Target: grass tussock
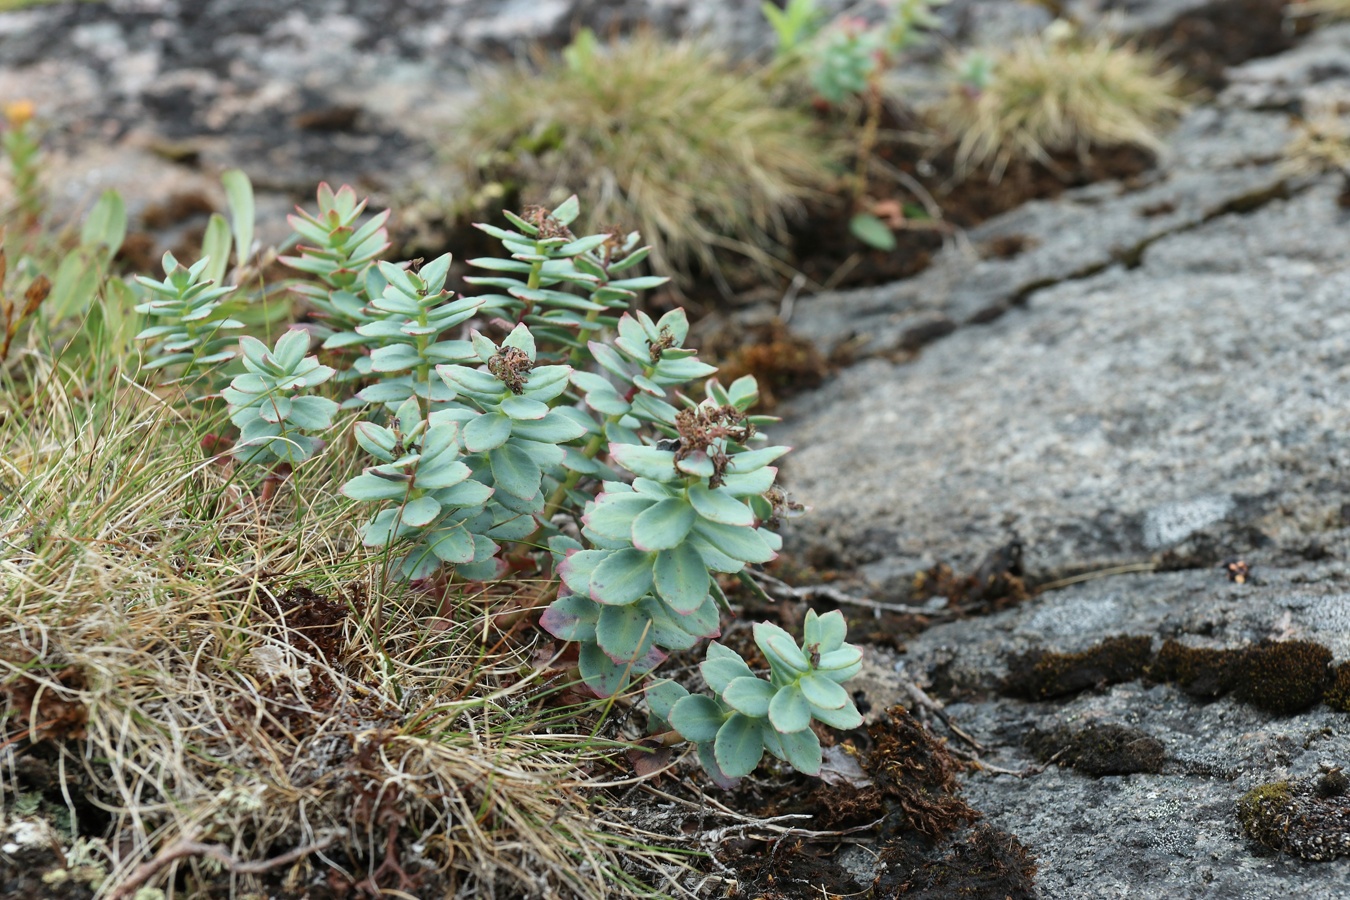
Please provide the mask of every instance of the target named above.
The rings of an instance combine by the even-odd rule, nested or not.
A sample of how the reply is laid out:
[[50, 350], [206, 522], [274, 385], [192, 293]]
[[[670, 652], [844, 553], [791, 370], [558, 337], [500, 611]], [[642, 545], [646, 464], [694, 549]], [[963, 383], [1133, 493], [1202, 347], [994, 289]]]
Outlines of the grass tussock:
[[1293, 175], [1314, 175], [1332, 172], [1350, 173], [1350, 127], [1335, 111], [1324, 110], [1297, 124], [1294, 136], [1284, 148], [1281, 163], [1282, 170]]
[[[388, 590], [357, 540], [350, 507], [328, 489], [356, 467], [356, 454], [341, 447], [298, 469], [269, 505], [231, 488], [232, 471], [191, 442], [196, 431], [163, 399], [122, 379], [71, 387], [69, 373], [37, 372], [31, 394], [3, 398], [0, 431], [0, 696], [5, 716], [0, 751], [0, 829], [48, 829], [67, 868], [51, 878], [82, 878], [103, 898], [128, 898], [167, 888], [180, 897], [299, 896], [316, 886], [331, 897], [617, 897], [680, 894], [685, 855], [657, 846], [603, 790], [617, 744], [599, 732], [598, 706], [564, 698], [531, 629], [511, 626], [540, 601], [526, 583], [503, 595], [464, 596], [442, 610], [416, 592]], [[41, 806], [55, 829], [25, 816]]]
[[1163, 128], [1185, 109], [1180, 70], [1165, 67], [1155, 55], [1105, 37], [1089, 38], [1052, 30], [1044, 35], [1023, 39], [1002, 50], [981, 51], [979, 59], [953, 63], [953, 85], [945, 98], [930, 111], [934, 126], [955, 144], [958, 170], [965, 172], [988, 166], [995, 181], [1013, 160], [1051, 161], [1052, 154], [1070, 152], [1086, 157], [1092, 149], [1132, 144], [1159, 152]]
[[1295, 17], [1315, 17], [1327, 22], [1336, 22], [1350, 20], [1350, 0], [1295, 0], [1286, 7], [1289, 15]]
[[463, 123], [455, 153], [479, 198], [515, 192], [525, 202], [547, 203], [577, 192], [586, 211], [585, 231], [612, 226], [639, 230], [652, 246], [654, 266], [663, 273], [688, 273], [695, 263], [715, 272], [714, 250], [730, 249], [766, 266], [779, 252], [787, 221], [808, 197], [831, 182], [838, 155], [805, 110], [783, 103], [755, 70], [731, 68], [721, 56], [697, 42], [670, 43], [648, 34], [606, 48], [579, 41], [563, 59], [509, 72], [482, 86], [484, 101]]

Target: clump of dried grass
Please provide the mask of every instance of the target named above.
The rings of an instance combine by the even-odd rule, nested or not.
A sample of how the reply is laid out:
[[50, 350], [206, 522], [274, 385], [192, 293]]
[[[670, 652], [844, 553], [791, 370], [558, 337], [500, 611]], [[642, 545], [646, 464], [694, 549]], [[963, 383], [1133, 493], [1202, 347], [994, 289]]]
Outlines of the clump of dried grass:
[[1293, 175], [1313, 175], [1334, 172], [1350, 173], [1350, 125], [1334, 110], [1322, 110], [1297, 124], [1294, 136], [1284, 148], [1281, 163], [1282, 170]]
[[413, 593], [388, 591], [359, 547], [350, 515], [326, 488], [358, 463], [340, 447], [297, 472], [274, 506], [262, 509], [227, 491], [230, 472], [185, 443], [191, 432], [167, 403], [128, 383], [63, 390], [61, 374], [48, 372], [38, 397], [6, 397], [0, 440], [0, 690], [6, 716], [0, 752], [0, 800], [13, 799], [19, 758], [40, 749], [58, 759], [72, 833], [63, 837], [67, 858], [89, 859], [103, 898], [128, 898], [140, 888], [175, 884], [189, 896], [235, 896], [327, 884], [336, 896], [615, 897], [681, 894], [682, 854], [653, 844], [601, 790], [615, 745], [588, 728], [596, 709], [561, 706], [529, 640], [502, 633], [493, 622], [503, 603], [529, 606], [529, 585], [504, 598], [460, 598], [438, 628], [427, 627], [434, 605]]
[[1163, 128], [1185, 109], [1180, 70], [1165, 67], [1154, 54], [1104, 37], [1086, 38], [1053, 26], [1043, 35], [1019, 40], [1005, 49], [982, 51], [979, 83], [971, 83], [969, 61], [952, 63], [953, 83], [945, 98], [929, 111], [935, 127], [955, 144], [958, 171], [966, 172], [988, 165], [995, 181], [1013, 160], [1051, 161], [1052, 153], [1073, 152], [1085, 157], [1092, 149], [1131, 144], [1159, 152]]
[[780, 251], [788, 218], [801, 209], [802, 201], [832, 182], [839, 154], [804, 110], [780, 99], [757, 71], [732, 68], [723, 57], [698, 42], [668, 42], [648, 33], [604, 48], [582, 40], [562, 58], [500, 74], [483, 85], [483, 101], [469, 116], [454, 138], [453, 157], [469, 185], [481, 195], [513, 191], [526, 201], [544, 203], [576, 193], [582, 198], [588, 232], [613, 225], [638, 230], [652, 246], [654, 267], [663, 274], [686, 273], [696, 264], [715, 271], [715, 248], [731, 249], [764, 266]]
[[1295, 0], [1288, 4], [1287, 11], [1288, 15], [1296, 17], [1315, 17], [1328, 21], [1341, 21], [1350, 20], [1350, 0]]

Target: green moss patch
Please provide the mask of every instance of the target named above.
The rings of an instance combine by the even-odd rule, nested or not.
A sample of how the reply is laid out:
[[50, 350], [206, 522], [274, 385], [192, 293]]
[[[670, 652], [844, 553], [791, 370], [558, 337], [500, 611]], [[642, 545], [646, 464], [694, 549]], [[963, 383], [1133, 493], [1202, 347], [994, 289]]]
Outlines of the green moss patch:
[[1350, 855], [1350, 798], [1345, 794], [1347, 781], [1338, 768], [1316, 777], [1294, 781], [1279, 781], [1257, 787], [1244, 794], [1237, 803], [1237, 817], [1244, 833], [1253, 840], [1269, 848], [1313, 861], [1323, 861]]

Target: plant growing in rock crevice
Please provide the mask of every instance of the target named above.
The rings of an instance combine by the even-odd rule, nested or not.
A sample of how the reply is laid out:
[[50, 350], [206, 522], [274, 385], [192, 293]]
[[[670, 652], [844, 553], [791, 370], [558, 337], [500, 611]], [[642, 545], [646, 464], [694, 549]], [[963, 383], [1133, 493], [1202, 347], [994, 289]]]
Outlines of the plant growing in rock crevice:
[[992, 181], [998, 179], [1012, 160], [1026, 159], [1049, 163], [1054, 153], [1072, 152], [1084, 156], [1095, 148], [1133, 144], [1155, 152], [1161, 149], [1161, 129], [1185, 110], [1179, 70], [1165, 67], [1154, 55], [1106, 36], [1084, 36], [1063, 20], [1053, 23], [1041, 35], [1022, 39], [1003, 49], [974, 49], [950, 62], [951, 85], [945, 98], [928, 111], [933, 124], [955, 145], [957, 170], [968, 172], [988, 165]]
[[[401, 266], [377, 258], [386, 246], [382, 214], [363, 224], [353, 191], [319, 190], [319, 212], [292, 216], [304, 244], [287, 263], [320, 279], [298, 291], [321, 318], [323, 345], [347, 371], [341, 376], [309, 353], [310, 331], [289, 331], [270, 348], [250, 336], [237, 339], [244, 369], [222, 393], [240, 435], [232, 451], [241, 460], [281, 468], [313, 458], [339, 406], [311, 392], [330, 381], [349, 393], [346, 405], [367, 408], [368, 420], [355, 425], [355, 441], [375, 462], [341, 486], [344, 496], [376, 507], [360, 532], [363, 545], [381, 550], [394, 577], [428, 585], [491, 580], [512, 569], [556, 570], [557, 597], [542, 614], [541, 626], [561, 640], [577, 642], [580, 678], [599, 697], [618, 694], [673, 652], [718, 635], [727, 602], [716, 579], [774, 559], [782, 541], [770, 528], [784, 504], [773, 464], [789, 448], [762, 445], [761, 428], [775, 420], [749, 412], [759, 396], [753, 377], [723, 386], [685, 343], [690, 329], [683, 309], [656, 318], [628, 309], [640, 291], [665, 281], [628, 272], [648, 253], [635, 234], [572, 234], [581, 210], [575, 197], [552, 210], [537, 208], [506, 216], [513, 228], [480, 227], [503, 244], [504, 254], [469, 261], [484, 274], [468, 280], [489, 293], [463, 298], [444, 290], [451, 257]], [[709, 678], [718, 698], [682, 698], [671, 712], [676, 729], [702, 745], [699, 758], [721, 784], [752, 771], [765, 750], [803, 771], [817, 771], [821, 754], [810, 721], [851, 729], [860, 721], [840, 683], [856, 672], [859, 652], [843, 643], [843, 616], [811, 616], [802, 648], [773, 625], [756, 626], [756, 637], [772, 665], [769, 681], [758, 679], [730, 651], [715, 645], [704, 673], [736, 671], [725, 681]], [[147, 368], [182, 365], [188, 373], [231, 361], [236, 343], [218, 332], [239, 327], [205, 259], [187, 270], [166, 255], [164, 281], [139, 280], [152, 297], [141, 308], [167, 322], [143, 333], [155, 357]], [[690, 385], [702, 381], [703, 400], [692, 399]]]

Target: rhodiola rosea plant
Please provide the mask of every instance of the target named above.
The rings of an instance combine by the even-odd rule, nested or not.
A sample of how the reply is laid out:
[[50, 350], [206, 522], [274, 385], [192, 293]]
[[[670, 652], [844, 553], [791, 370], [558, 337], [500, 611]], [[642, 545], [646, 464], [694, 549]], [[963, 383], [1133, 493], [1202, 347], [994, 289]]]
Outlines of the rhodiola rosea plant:
[[[367, 410], [353, 437], [371, 463], [340, 487], [343, 495], [372, 507], [360, 539], [384, 556], [390, 574], [405, 581], [480, 582], [531, 567], [556, 576], [557, 594], [539, 621], [554, 637], [577, 643], [580, 677], [599, 697], [613, 696], [653, 670], [668, 656], [718, 636], [729, 606], [717, 579], [774, 559], [782, 541], [770, 526], [787, 510], [773, 465], [789, 448], [767, 444], [760, 429], [776, 420], [751, 413], [759, 392], [752, 377], [723, 386], [687, 343], [690, 322], [681, 308], [655, 318], [634, 306], [640, 293], [665, 281], [635, 271], [648, 253], [635, 232], [576, 236], [569, 228], [581, 212], [575, 197], [556, 208], [507, 213], [510, 227], [477, 226], [501, 243], [502, 254], [468, 261], [480, 273], [464, 279], [483, 293], [465, 298], [445, 289], [452, 257], [401, 265], [379, 258], [389, 246], [383, 214], [361, 223], [364, 206], [348, 186], [336, 192], [321, 186], [317, 211], [291, 217], [299, 235], [295, 253], [282, 261], [314, 278], [299, 291], [312, 304], [327, 366], [306, 355], [309, 343], [291, 332], [270, 349], [252, 338], [241, 339], [246, 371], [223, 394], [259, 459], [301, 465], [317, 451], [337, 405], [306, 393], [324, 383], [347, 406]], [[754, 770], [765, 750], [804, 772], [819, 771], [820, 747], [810, 723], [852, 728], [862, 721], [841, 683], [857, 672], [860, 651], [844, 643], [843, 615], [809, 616], [802, 646], [774, 625], [756, 625], [755, 638], [771, 667], [766, 681], [728, 648], [712, 643], [702, 673], [714, 696], [672, 696], [673, 686], [654, 688], [649, 698], [652, 723], [694, 741], [706, 770], [723, 785]], [[239, 324], [220, 307], [223, 291], [166, 257], [166, 281], [145, 285], [164, 298], [155, 310], [163, 323], [144, 337], [173, 336], [174, 347], [151, 347], [159, 365], [220, 363], [232, 356], [219, 331]]]

